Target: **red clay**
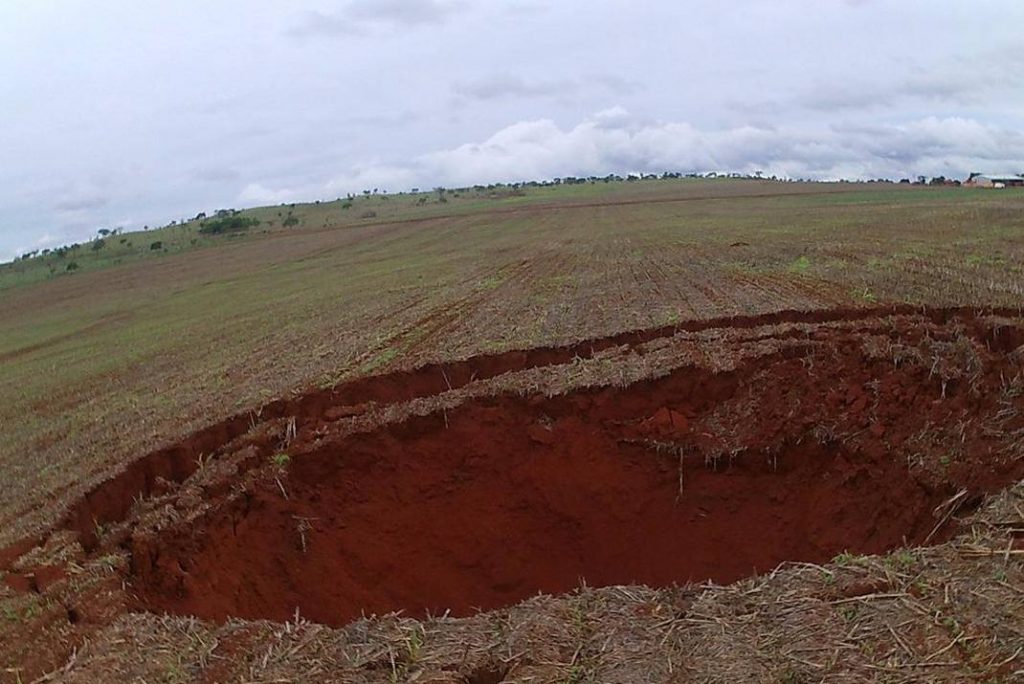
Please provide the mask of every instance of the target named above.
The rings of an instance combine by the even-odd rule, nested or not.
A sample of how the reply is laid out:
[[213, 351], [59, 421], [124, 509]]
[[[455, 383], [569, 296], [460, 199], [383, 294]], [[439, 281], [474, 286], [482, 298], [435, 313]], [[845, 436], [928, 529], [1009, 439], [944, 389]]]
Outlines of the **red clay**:
[[[414, 616], [449, 611], [456, 616], [510, 604], [539, 592], [558, 593], [577, 586], [637, 583], [659, 586], [709, 579], [725, 583], [791, 560], [822, 562], [843, 551], [874, 553], [924, 541], [936, 526], [932, 509], [960, 486], [991, 492], [1022, 476], [1020, 464], [1000, 465], [973, 442], [941, 482], [921, 477], [891, 451], [925, 428], [984, 407], [994, 398], [972, 397], [965, 386], [949, 383], [944, 400], [927, 366], [896, 366], [889, 360], [865, 360], [857, 337], [823, 330], [821, 337], [835, 336], [829, 351], [812, 364], [801, 358], [768, 357], [726, 374], [686, 368], [664, 378], [617, 389], [581, 392], [559, 397], [498, 397], [476, 400], [445, 416], [433, 415], [349, 437], [294, 459], [283, 478], [211, 511], [200, 528], [167, 529], [159, 539], [136, 537], [132, 549], [136, 587], [150, 608], [220, 620], [230, 617], [287, 619], [295, 613], [329, 625], [342, 625], [363, 614], [403, 611]], [[857, 440], [822, 436], [821, 426], [833, 424], [841, 435], [858, 434]], [[736, 422], [725, 426], [711, 418], [731, 414]], [[948, 528], [931, 537], [936, 542], [952, 531]]]
[[[424, 366], [416, 369], [357, 379], [327, 389], [310, 391], [297, 397], [273, 401], [254, 411], [238, 415], [205, 428], [174, 444], [141, 457], [79, 499], [68, 511], [60, 527], [75, 530], [88, 550], [95, 548], [97, 527], [124, 520], [137, 497], [149, 496], [161, 478], [173, 482], [181, 482], [196, 471], [199, 456], [214, 453], [218, 448], [245, 433], [255, 424], [284, 417], [296, 416], [299, 429], [313, 429], [326, 417], [335, 418], [372, 403], [387, 404], [435, 394], [479, 380], [519, 370], [564, 363], [576, 357], [587, 358], [600, 351], [617, 345], [637, 345], [684, 331], [692, 332], [720, 328], [747, 328], [785, 323], [822, 323], [845, 320], [870, 320], [881, 316], [917, 314], [928, 317], [933, 323], [942, 324], [953, 319], [972, 321], [982, 314], [1014, 316], [1019, 312], [1008, 309], [925, 308], [906, 305], [804, 311], [788, 310], [762, 315], [743, 315], [715, 319], [687, 321], [660, 328], [628, 332], [560, 347], [519, 350]], [[1007, 352], [1024, 343], [1024, 330], [1018, 327], [985, 328], [986, 342], [996, 351]]]
[[[57, 531], [0, 550], [5, 586], [35, 594], [44, 611], [19, 629], [40, 636], [21, 674], [30, 678], [58, 666], [91, 635], [129, 610], [148, 609], [209, 617], [291, 618], [295, 611], [329, 625], [341, 625], [364, 613], [450, 611], [459, 614], [510, 604], [539, 591], [560, 592], [580, 583], [666, 585], [708, 578], [723, 582], [772, 568], [781, 561], [823, 561], [844, 550], [866, 554], [914, 543], [942, 541], [955, 531], [955, 517], [936, 528], [935, 506], [965, 488], [958, 512], [1024, 475], [1007, 442], [1024, 427], [1024, 393], [1019, 392], [1024, 328], [1014, 311], [890, 308], [782, 313], [694, 322], [554, 348], [512, 352], [373, 377], [279, 401], [212, 426], [138, 460], [75, 503]], [[736, 370], [722, 373], [686, 367], [658, 380], [555, 397], [500, 395], [466, 401], [460, 408], [381, 427], [374, 406], [429, 396], [510, 371], [556, 364], [544, 376], [574, 376], [578, 357], [623, 344], [631, 356], [658, 353], [640, 344], [687, 331], [722, 328], [707, 335], [707, 358], [741, 359]], [[119, 545], [130, 553], [130, 569], [103, 570], [99, 583], [80, 591], [81, 569], [121, 557]], [[285, 473], [273, 463], [285, 421], [296, 426]], [[836, 586], [837, 597], [873, 593], [874, 584]], [[736, 329], [795, 322], [830, 325], [772, 328], [737, 335]], [[9, 642], [0, 651], [25, 659], [25, 649]], [[487, 670], [479, 681], [499, 681], [502, 674]], [[213, 467], [194, 478], [202, 456]], [[624, 359], [617, 351], [592, 367]], [[522, 386], [498, 380], [491, 387]]]

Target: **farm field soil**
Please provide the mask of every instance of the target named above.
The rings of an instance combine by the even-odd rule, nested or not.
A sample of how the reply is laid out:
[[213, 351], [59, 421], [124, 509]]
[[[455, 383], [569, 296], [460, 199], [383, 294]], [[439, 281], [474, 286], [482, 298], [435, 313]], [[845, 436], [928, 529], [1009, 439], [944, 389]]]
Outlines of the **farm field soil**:
[[[30, 260], [0, 268], [0, 546], [46, 531], [87, 491], [116, 475], [141, 455], [271, 400], [382, 373], [408, 371], [426, 364], [556, 346], [684, 322], [777, 312], [865, 308], [888, 304], [1020, 307], [1024, 291], [1024, 195], [874, 184], [779, 183], [741, 180], [676, 180], [537, 188], [499, 199], [472, 193], [420, 206], [418, 196], [360, 198], [350, 211], [333, 202], [246, 210], [267, 224], [294, 210], [301, 226], [220, 239], [196, 236], [194, 224], [122, 236], [102, 250], [83, 249], [81, 273], [48, 277], [44, 261]], [[150, 239], [181, 247], [168, 254], [148, 248]], [[20, 284], [35, 268], [43, 268], [44, 282]]]
[[900, 306], [775, 313], [686, 322], [557, 346], [482, 355], [354, 380], [239, 413], [143, 457], [72, 502], [59, 523], [0, 552], [4, 576], [0, 653], [12, 682], [51, 673], [62, 681], [271, 681], [294, 680], [478, 682], [594, 680], [601, 681], [893, 679], [948, 681], [1009, 678], [1021, 670], [1022, 505], [1024, 468], [1024, 321], [1015, 310]]

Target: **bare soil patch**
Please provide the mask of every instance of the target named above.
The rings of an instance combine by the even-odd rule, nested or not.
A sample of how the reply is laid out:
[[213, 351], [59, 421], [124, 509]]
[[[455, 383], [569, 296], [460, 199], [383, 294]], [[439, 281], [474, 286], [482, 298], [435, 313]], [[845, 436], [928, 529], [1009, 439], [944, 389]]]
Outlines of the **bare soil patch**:
[[[684, 373], [621, 391], [551, 398], [487, 400], [467, 406], [444, 419], [426, 416], [380, 432], [353, 436], [295, 460], [281, 489], [258, 490], [204, 520], [201, 527], [162, 537], [145, 555], [136, 551], [136, 576], [151, 608], [221, 620], [231, 617], [289, 619], [297, 611], [313, 621], [339, 626], [364, 615], [401, 611], [416, 618], [448, 611], [457, 616], [508, 605], [538, 593], [562, 593], [581, 585], [641, 584], [658, 587], [710, 580], [724, 584], [790, 560], [825, 561], [845, 550], [871, 554], [923, 540], [936, 524], [931, 511], [946, 494], [915, 480], [904, 465], [882, 454], [809, 439], [770, 449], [743, 449], [714, 464], [684, 446], [701, 435], [690, 435], [688, 416], [698, 416], [736, 392], [740, 378]], [[650, 441], [679, 443], [678, 449], [652, 447]]]
[[[938, 422], [976, 420], [984, 403], [980, 353], [998, 354], [1017, 347], [1017, 328], [978, 329], [974, 339], [956, 322], [889, 330], [886, 358], [864, 358], [880, 341], [875, 331], [818, 329], [816, 343], [791, 346], [727, 372], [688, 367], [626, 387], [583, 388], [555, 396], [483, 396], [451, 410], [412, 417], [317, 445], [296, 443], [278, 473], [242, 496], [232, 497], [187, 525], [134, 540], [134, 579], [147, 608], [220, 620], [231, 617], [287, 619], [297, 611], [318, 622], [339, 626], [361, 616], [399, 611], [414, 617], [446, 613], [458, 616], [509, 605], [537, 593], [561, 593], [577, 587], [640, 584], [659, 587], [709, 580], [725, 584], [789, 561], [824, 562], [842, 552], [877, 554], [899, 547], [942, 542], [955, 528], [936, 519], [934, 508], [966, 486], [961, 507], [1012, 482], [1021, 470], [989, 461], [990, 445], [963, 441], [955, 463], [942, 463], [944, 445], [929, 445], [943, 472], [916, 471], [899, 452]], [[489, 377], [502, 368], [547, 365], [569, 355], [551, 350], [479, 364]], [[378, 392], [376, 396], [396, 400], [453, 387], [448, 373], [430, 369], [433, 387], [401, 382], [406, 392]], [[459, 385], [474, 377], [467, 367], [452, 371]], [[352, 412], [335, 408], [316, 407], [334, 419]], [[921, 345], [917, 363], [899, 358]]]
[[[709, 580], [719, 585], [770, 572], [786, 561], [824, 566], [837, 556], [862, 557], [909, 547], [941, 545], [962, 530], [960, 521], [984, 499], [1024, 477], [1024, 327], [1014, 312], [903, 308], [779, 314], [694, 323], [633, 333], [563, 347], [497, 354], [361, 380], [274, 403], [216, 424], [137, 461], [78, 501], [51, 534], [22, 542], [1, 555], [7, 593], [46, 606], [39, 621], [22, 626], [43, 648], [5, 646], [0, 654], [27, 659], [21, 674], [35, 675], [57, 666], [76, 644], [124, 627], [127, 612], [197, 616], [232, 629], [242, 620], [306, 620], [336, 628], [396, 612], [434, 625], [469, 625], [479, 612], [509, 608], [535, 595], [630, 584], [672, 590]], [[841, 605], [864, 596], [885, 596], [896, 579], [871, 576], [828, 586], [822, 596]], [[479, 672], [504, 678], [511, 666], [482, 664]], [[663, 623], [639, 603], [635, 619]]]

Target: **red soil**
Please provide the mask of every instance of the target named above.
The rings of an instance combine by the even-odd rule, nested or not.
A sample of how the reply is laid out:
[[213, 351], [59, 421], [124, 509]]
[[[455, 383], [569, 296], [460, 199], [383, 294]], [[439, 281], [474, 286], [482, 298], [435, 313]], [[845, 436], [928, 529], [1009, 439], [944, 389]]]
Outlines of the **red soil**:
[[[878, 553], [909, 540], [921, 540], [934, 524], [929, 511], [937, 498], [911, 479], [898, 462], [869, 463], [846, 451], [805, 442], [778, 455], [778, 471], [760, 454], [750, 454], [718, 473], [695, 463], [684, 468], [681, 498], [675, 458], [660, 458], [639, 447], [622, 445], [598, 424], [568, 417], [554, 423], [555, 442], [539, 445], [526, 434], [530, 416], [511, 418], [505, 402], [460, 413], [448, 428], [424, 420], [416, 428], [424, 431], [409, 442], [396, 435], [380, 435], [298, 463], [288, 481], [289, 501], [269, 490], [205, 526], [200, 537], [163, 542], [155, 567], [138, 568], [154, 608], [221, 620], [231, 616], [287, 620], [298, 606], [304, 617], [339, 626], [365, 613], [451, 611], [456, 615], [508, 605], [538, 592], [562, 593], [584, 581], [595, 586], [635, 583], [659, 586], [708, 579], [726, 583], [789, 560], [823, 561], [848, 548]], [[304, 518], [310, 529], [299, 531]]]
[[[333, 626], [362, 615], [395, 610], [460, 614], [506, 605], [540, 591], [561, 593], [583, 581], [595, 585], [637, 582], [659, 586], [709, 578], [723, 583], [789, 561], [824, 561], [844, 550], [871, 554], [907, 544], [942, 541], [955, 531], [955, 518], [937, 529], [933, 508], [964, 487], [971, 502], [1024, 476], [1024, 463], [1005, 458], [1007, 435], [1024, 428], [1024, 398], [1008, 399], [1006, 383], [1019, 374], [1024, 331], [1014, 311], [987, 312], [1017, 320], [1000, 324], [967, 310], [893, 309], [796, 312], [689, 323], [559, 347], [485, 356], [365, 379], [279, 401], [219, 423], [134, 462], [73, 504], [58, 531], [0, 550], [5, 585], [17, 592], [38, 593], [48, 610], [20, 630], [48, 635], [22, 673], [40, 673], [58, 665], [93, 632], [133, 607], [207, 617], [291, 618], [295, 612]], [[506, 372], [566, 363], [621, 344], [640, 354], [643, 342], [720, 327], [722, 347], [790, 342], [789, 353], [748, 357], [731, 373], [686, 367], [658, 380], [549, 398], [502, 395], [470, 400], [459, 408], [342, 437], [332, 421], [381, 405], [431, 396]], [[70, 586], [79, 568], [58, 559], [96, 560], [120, 546], [130, 551], [131, 568], [124, 576], [114, 573], [84, 594]], [[982, 362], [976, 377], [938, 377], [931, 343], [966, 344]], [[253, 441], [280, 419], [294, 419], [297, 431], [286, 473], [268, 465], [277, 443]], [[928, 352], [915, 363], [865, 353], [866, 335]], [[218, 481], [176, 488], [197, 471], [201, 454], [226, 467]], [[834, 322], [841, 326], [760, 330], [744, 340], [728, 330], [793, 322]], [[64, 543], [78, 548], [67, 556], [50, 554]], [[929, 467], [907, 467], [910, 455]], [[325, 430], [332, 436], [319, 444], [315, 432]]]
[[[812, 371], [800, 358], [770, 357], [728, 374], [685, 368], [659, 380], [550, 398], [494, 397], [472, 401], [459, 409], [353, 435], [295, 458], [282, 478], [212, 511], [199, 529], [170, 529], [158, 539], [137, 537], [132, 548], [136, 586], [150, 608], [220, 620], [230, 616], [285, 620], [298, 609], [305, 618], [340, 626], [363, 614], [403, 611], [415, 616], [449, 610], [456, 616], [510, 604], [539, 592], [559, 593], [577, 586], [637, 583], [659, 586], [709, 579], [725, 583], [791, 560], [822, 562], [843, 551], [874, 553], [924, 541], [936, 527], [932, 509], [963, 484], [978, 492], [1001, 488], [1021, 475], [1020, 465], [975, 467], [991, 456], [980, 448], [963, 456], [942, 483], [918, 477], [891, 450], [925, 427], [986, 403], [951, 383], [940, 402], [938, 382], [924, 367], [898, 369], [889, 361], [865, 361], [855, 335], [821, 331], [836, 338], [831, 352]], [[752, 384], [763, 401], [757, 412], [713, 435], [708, 418], [722, 405], [742, 405]], [[850, 443], [814, 437], [814, 428], [832, 419], [864, 436]], [[743, 447], [726, 453], [714, 447], [738, 436]], [[877, 401], [863, 388], [877, 381]], [[948, 527], [928, 540], [936, 542], [952, 531]]]
[[[141, 457], [89, 492], [71, 506], [61, 525], [78, 533], [87, 550], [94, 549], [96, 527], [124, 520], [136, 499], [154, 491], [160, 479], [179, 483], [194, 473], [201, 455], [209, 455], [256, 424], [284, 417], [296, 417], [299, 429], [316, 424], [333, 411], [350, 412], [371, 402], [385, 404], [433, 395], [480, 380], [519, 370], [565, 363], [577, 357], [588, 358], [605, 349], [621, 345], [637, 345], [684, 331], [692, 332], [720, 328], [747, 328], [785, 323], [822, 323], [845, 320], [874, 319], [880, 316], [918, 314], [939, 325], [955, 318], [973, 320], [981, 312], [957, 308], [934, 309], [901, 305], [870, 308], [843, 308], [808, 311], [789, 310], [770, 314], [687, 321], [660, 328], [628, 332], [560, 347], [519, 350], [424, 366], [415, 369], [358, 379], [326, 389], [310, 391], [299, 396], [273, 401], [253, 411], [237, 415], [203, 429], [174, 444]], [[985, 330], [986, 342], [996, 351], [1007, 352], [1024, 343], [1024, 333], [1019, 326]], [[988, 313], [1015, 317], [1016, 311], [991, 308]], [[11, 551], [36, 544], [39, 540], [22, 540]], [[0, 550], [0, 568], [6, 567], [5, 550]]]

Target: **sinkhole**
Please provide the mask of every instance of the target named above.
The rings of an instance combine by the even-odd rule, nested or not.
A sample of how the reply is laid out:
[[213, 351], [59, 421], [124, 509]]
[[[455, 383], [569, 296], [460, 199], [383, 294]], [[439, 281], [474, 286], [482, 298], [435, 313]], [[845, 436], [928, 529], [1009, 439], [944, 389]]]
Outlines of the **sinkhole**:
[[[722, 373], [689, 367], [630, 386], [578, 390], [554, 397], [503, 395], [471, 399], [462, 406], [343, 437], [294, 457], [279, 476], [246, 493], [212, 505], [199, 521], [134, 541], [131, 584], [147, 609], [220, 620], [231, 617], [287, 620], [298, 610], [307, 619], [338, 627], [362, 616], [400, 611], [409, 616], [466, 615], [510, 605], [541, 592], [557, 595], [581, 585], [641, 584], [658, 587], [710, 580], [721, 584], [771, 570], [784, 561], [824, 562], [844, 551], [874, 553], [946, 538], [954, 524], [941, 525], [933, 510], [963, 485], [977, 491], [1003, 486], [1021, 473], [986, 466], [987, 480], [978, 480], [977, 459], [993, 450], [973, 436], [959, 444], [958, 461], [937, 477], [919, 464], [945, 448], [944, 417], [985, 412], [995, 402], [971, 395], [965, 383], [940, 383], [926, 367], [867, 358], [859, 345], [844, 345], [812, 364], [799, 354], [770, 356]], [[998, 382], [996, 368], [976, 382]]]

